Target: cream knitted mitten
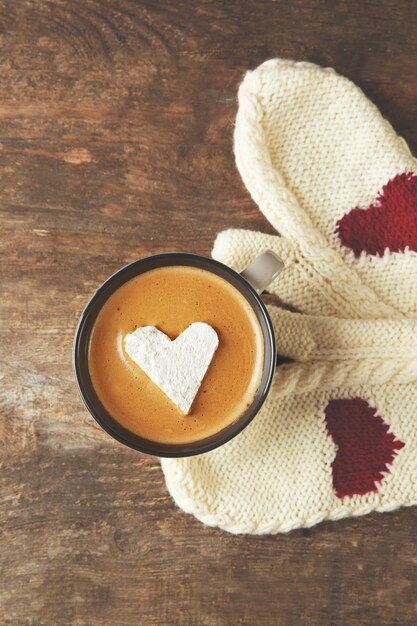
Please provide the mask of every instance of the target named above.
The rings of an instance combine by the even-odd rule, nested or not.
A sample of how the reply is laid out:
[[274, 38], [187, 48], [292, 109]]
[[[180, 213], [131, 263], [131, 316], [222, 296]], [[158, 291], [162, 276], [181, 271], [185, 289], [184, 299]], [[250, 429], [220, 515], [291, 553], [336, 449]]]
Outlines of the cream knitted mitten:
[[400, 313], [417, 316], [417, 282], [414, 278], [417, 267], [417, 164], [403, 139], [398, 136], [376, 108], [353, 83], [334, 72], [311, 64], [275, 59], [263, 64], [253, 72], [248, 72], [239, 90], [239, 108], [236, 121], [235, 138], [236, 162], [244, 183], [266, 217], [283, 237], [281, 254], [293, 269], [282, 282], [282, 298], [287, 299], [287, 281], [301, 285], [307, 283], [312, 294], [312, 306], [316, 296], [320, 302], [315, 312], [349, 317], [388, 317]]
[[270, 289], [284, 301], [310, 316], [270, 308], [276, 330], [278, 352], [296, 362], [278, 367], [275, 383], [261, 412], [242, 434], [218, 450], [192, 459], [163, 459], [162, 464], [169, 490], [180, 507], [207, 523], [234, 532], [272, 533], [375, 510], [388, 510], [417, 501], [417, 437], [413, 424], [417, 396], [416, 321], [417, 297], [413, 269], [417, 269], [417, 243], [415, 162], [405, 144], [354, 84], [332, 72], [312, 65], [273, 60], [247, 75], [240, 89], [235, 138], [236, 159], [241, 175], [255, 200], [283, 237], [273, 237], [247, 231], [225, 231], [216, 241], [212, 256], [240, 270], [265, 247], [275, 249], [287, 265]]

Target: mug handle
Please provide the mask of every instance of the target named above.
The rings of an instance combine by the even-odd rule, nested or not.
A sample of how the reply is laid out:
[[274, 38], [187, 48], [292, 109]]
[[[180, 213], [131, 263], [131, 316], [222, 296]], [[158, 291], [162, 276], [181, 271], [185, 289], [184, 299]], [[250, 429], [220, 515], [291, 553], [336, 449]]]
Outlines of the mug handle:
[[254, 259], [240, 274], [255, 290], [260, 295], [284, 268], [284, 263], [272, 250], [266, 250]]

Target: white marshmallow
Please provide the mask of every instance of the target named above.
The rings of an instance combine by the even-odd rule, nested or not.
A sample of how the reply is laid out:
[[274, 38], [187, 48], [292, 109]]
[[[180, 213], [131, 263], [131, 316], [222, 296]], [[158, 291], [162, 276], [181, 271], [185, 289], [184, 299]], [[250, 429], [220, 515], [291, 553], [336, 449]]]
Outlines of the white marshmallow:
[[184, 413], [188, 413], [219, 343], [218, 336], [215, 330], [207, 323], [197, 322], [191, 325], [173, 341], [165, 334], [153, 326], [147, 326], [139, 328], [125, 337], [125, 350], [129, 356], [149, 377]]

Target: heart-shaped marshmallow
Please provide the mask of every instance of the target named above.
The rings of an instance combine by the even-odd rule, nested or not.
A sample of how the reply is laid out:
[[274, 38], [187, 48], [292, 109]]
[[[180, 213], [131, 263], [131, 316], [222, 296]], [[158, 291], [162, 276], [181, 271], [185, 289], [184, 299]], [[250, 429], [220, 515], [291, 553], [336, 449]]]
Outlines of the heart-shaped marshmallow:
[[147, 326], [139, 328], [125, 337], [125, 350], [129, 356], [149, 377], [184, 413], [188, 413], [219, 343], [217, 332], [209, 325], [202, 322], [194, 322], [173, 341], [165, 334], [153, 326]]

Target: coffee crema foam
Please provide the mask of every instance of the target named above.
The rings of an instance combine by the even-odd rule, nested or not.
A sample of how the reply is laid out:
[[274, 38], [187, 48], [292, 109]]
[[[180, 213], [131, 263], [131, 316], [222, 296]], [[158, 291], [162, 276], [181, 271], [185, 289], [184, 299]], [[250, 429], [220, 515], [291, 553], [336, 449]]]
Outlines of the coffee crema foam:
[[[239, 418], [252, 401], [261, 381], [264, 359], [264, 344], [262, 331], [253, 309], [239, 291], [225, 280], [208, 271], [187, 266], [168, 266], [149, 271], [128, 281], [112, 294], [99, 313], [93, 327], [89, 347], [89, 370], [96, 393], [110, 414], [127, 429], [149, 440], [160, 443], [179, 444], [200, 440], [218, 432]], [[218, 335], [219, 343], [188, 414], [182, 412], [128, 355], [125, 349], [125, 338], [139, 327], [154, 326], [173, 340], [194, 322], [204, 322], [212, 327]]]

